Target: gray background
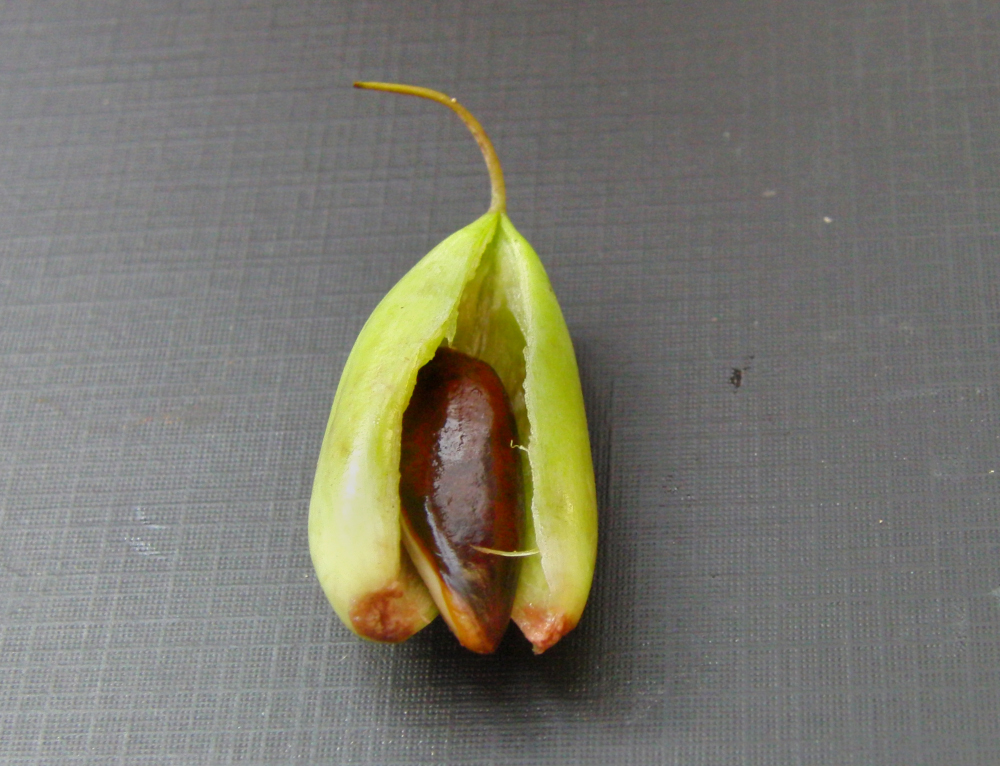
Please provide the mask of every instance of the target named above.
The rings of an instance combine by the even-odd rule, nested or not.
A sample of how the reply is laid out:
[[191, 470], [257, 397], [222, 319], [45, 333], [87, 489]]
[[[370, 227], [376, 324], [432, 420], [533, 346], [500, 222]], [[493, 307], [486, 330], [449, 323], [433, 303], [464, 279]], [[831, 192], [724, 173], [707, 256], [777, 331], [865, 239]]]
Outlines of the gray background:
[[[1000, 7], [985, 0], [805, 0], [341, 3], [334, 0], [12, 0], [0, 6], [0, 756], [2, 764], [169, 763], [856, 765], [956, 766], [1000, 763], [1000, 53]], [[460, 98], [490, 130], [508, 175], [511, 217], [545, 260], [576, 342], [589, 412], [601, 509], [600, 561], [591, 602], [579, 629], [540, 659], [513, 630], [494, 658], [465, 654], [439, 622], [398, 648], [365, 644], [344, 630], [322, 597], [307, 554], [306, 517], [312, 474], [336, 382], [355, 335], [381, 296], [425, 251], [486, 209], [488, 181], [475, 145], [448, 110], [424, 101], [351, 90], [352, 79], [396, 80], [438, 88]]]

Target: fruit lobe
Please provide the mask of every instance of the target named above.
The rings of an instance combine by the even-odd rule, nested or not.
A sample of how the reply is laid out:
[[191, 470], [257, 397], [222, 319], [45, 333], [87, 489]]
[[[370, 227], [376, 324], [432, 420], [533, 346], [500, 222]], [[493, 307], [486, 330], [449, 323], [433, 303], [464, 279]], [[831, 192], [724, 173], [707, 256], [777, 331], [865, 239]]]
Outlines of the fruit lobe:
[[404, 544], [446, 621], [465, 648], [481, 653], [494, 652], [509, 624], [520, 560], [482, 550], [517, 552], [523, 520], [523, 490], [515, 421], [510, 402], [497, 373], [486, 363], [444, 346], [418, 374], [416, 386], [403, 418], [400, 482]]
[[346, 362], [334, 400], [318, 460], [310, 505], [308, 538], [318, 581], [338, 615], [357, 635], [376, 641], [401, 642], [424, 627], [437, 616], [437, 609], [401, 542], [399, 479], [402, 419], [420, 368], [432, 359], [443, 339], [454, 333], [458, 302], [483, 250], [496, 231], [497, 215], [489, 214], [449, 237], [430, 252], [393, 287], [365, 323]]

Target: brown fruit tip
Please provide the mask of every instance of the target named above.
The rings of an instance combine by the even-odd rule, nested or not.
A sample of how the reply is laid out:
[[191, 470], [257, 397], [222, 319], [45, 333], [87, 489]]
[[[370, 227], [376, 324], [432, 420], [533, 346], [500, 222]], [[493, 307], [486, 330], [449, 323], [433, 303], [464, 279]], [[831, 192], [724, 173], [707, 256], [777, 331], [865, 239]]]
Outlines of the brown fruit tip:
[[550, 648], [575, 627], [578, 622], [561, 613], [555, 613], [528, 605], [516, 610], [513, 619], [525, 636], [533, 646], [533, 650], [536, 655], [541, 654]]
[[354, 630], [358, 635], [374, 641], [386, 643], [398, 643], [406, 640], [428, 624], [426, 616], [404, 597], [404, 589], [400, 584], [395, 583], [358, 600], [351, 609], [350, 618]]

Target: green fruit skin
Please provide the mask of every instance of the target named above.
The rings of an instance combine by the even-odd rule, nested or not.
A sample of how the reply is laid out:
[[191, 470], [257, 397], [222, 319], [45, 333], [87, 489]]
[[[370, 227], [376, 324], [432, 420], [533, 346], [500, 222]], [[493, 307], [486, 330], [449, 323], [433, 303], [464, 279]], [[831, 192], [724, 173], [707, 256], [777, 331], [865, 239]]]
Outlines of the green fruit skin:
[[550, 647], [577, 624], [589, 594], [596, 553], [597, 527], [596, 494], [582, 394], [572, 342], [552, 288], [537, 255], [502, 212], [490, 212], [441, 242], [390, 290], [363, 327], [342, 373], [319, 457], [309, 513], [309, 547], [320, 584], [341, 620], [359, 635], [378, 641], [401, 641], [428, 624], [437, 610], [401, 546], [399, 483], [402, 418], [421, 367], [431, 359], [443, 342], [489, 363], [501, 377], [511, 399], [521, 440], [527, 519], [524, 547], [540, 552], [523, 560], [512, 617], [539, 653]]

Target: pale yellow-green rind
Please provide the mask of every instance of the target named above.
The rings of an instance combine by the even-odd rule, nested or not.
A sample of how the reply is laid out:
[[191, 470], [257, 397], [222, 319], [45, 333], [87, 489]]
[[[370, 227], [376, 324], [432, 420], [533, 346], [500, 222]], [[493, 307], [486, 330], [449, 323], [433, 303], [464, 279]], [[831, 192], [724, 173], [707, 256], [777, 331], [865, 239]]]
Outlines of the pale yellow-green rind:
[[365, 634], [365, 620], [359, 621], [356, 610], [366, 599], [388, 590], [397, 594], [390, 607], [413, 623], [413, 633], [436, 616], [436, 610], [423, 584], [414, 579], [401, 547], [399, 481], [402, 418], [420, 367], [430, 360], [443, 339], [454, 334], [458, 306], [463, 289], [497, 227], [498, 214], [490, 212], [440, 243], [392, 288], [366, 322], [345, 365], [321, 448], [310, 505], [309, 528], [310, 550], [318, 580], [335, 611], [349, 628], [371, 639], [385, 636]]
[[526, 375], [523, 388], [530, 430], [527, 452], [531, 467], [531, 524], [523, 548], [537, 547], [541, 555], [524, 558], [514, 608], [514, 618], [538, 651], [543, 651], [578, 623], [588, 597], [595, 564], [597, 540], [597, 514], [595, 484], [583, 398], [575, 355], [568, 329], [544, 268], [531, 246], [503, 215], [496, 240], [497, 258], [510, 278], [504, 280], [510, 303], [525, 339]]
[[[350, 628], [369, 638], [400, 640], [433, 618], [435, 610], [426, 589], [415, 578], [400, 549], [399, 462], [402, 418], [419, 370], [443, 341], [490, 364], [497, 372], [509, 393], [522, 443], [527, 521], [522, 549], [538, 548], [538, 555], [524, 557], [512, 616], [538, 651], [546, 650], [577, 624], [589, 594], [596, 552], [597, 518], [593, 471], [581, 387], [571, 339], [551, 285], [535, 252], [503, 213], [488, 213], [437, 246], [393, 288], [367, 321], [344, 368], [321, 452], [310, 509], [309, 535], [311, 552], [320, 583], [338, 614]], [[401, 621], [409, 627], [387, 639], [357, 621], [357, 605], [389, 588], [401, 593], [373, 620], [377, 631]]]

